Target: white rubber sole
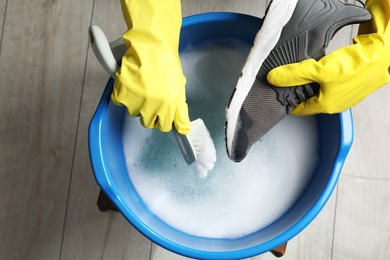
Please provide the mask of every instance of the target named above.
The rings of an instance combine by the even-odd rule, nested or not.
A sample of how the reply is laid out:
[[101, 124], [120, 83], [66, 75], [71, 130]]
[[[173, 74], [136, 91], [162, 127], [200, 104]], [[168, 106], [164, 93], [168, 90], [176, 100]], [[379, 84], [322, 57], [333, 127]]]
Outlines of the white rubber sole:
[[263, 63], [277, 43], [280, 37], [283, 28], [289, 21], [296, 7], [298, 0], [273, 0], [270, 5], [261, 27], [254, 40], [254, 44], [250, 52], [243, 68], [241, 76], [238, 80], [235, 92], [226, 111], [226, 119], [227, 123], [226, 128], [227, 148], [229, 155], [231, 155], [233, 142], [239, 114], [241, 108], [255, 80], [257, 74]]

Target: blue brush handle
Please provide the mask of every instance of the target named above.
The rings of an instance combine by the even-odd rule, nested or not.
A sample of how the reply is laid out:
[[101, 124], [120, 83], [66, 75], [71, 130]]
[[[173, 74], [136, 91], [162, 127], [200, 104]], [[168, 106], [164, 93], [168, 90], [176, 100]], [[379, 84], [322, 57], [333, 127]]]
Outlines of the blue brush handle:
[[193, 150], [187, 137], [187, 136], [180, 134], [173, 126], [173, 133], [178, 145], [182, 155], [188, 165], [190, 165], [196, 161], [196, 158]]

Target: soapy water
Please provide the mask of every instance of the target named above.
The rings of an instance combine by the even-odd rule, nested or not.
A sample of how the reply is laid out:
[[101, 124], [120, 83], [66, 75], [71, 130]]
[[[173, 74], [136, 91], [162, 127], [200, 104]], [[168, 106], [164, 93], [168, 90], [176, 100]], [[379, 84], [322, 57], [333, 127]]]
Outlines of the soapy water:
[[310, 179], [318, 160], [318, 147], [317, 124], [315, 117], [287, 117], [276, 126], [254, 145], [245, 160], [240, 163], [235, 163], [228, 158], [225, 145], [225, 108], [238, 79], [251, 46], [238, 40], [222, 40], [209, 42], [197, 48], [189, 47], [181, 53], [181, 61], [187, 80], [186, 92], [191, 120], [202, 118], [210, 132], [217, 150], [217, 161], [214, 168], [206, 179], [198, 178], [186, 164], [177, 146], [172, 133], [162, 133], [155, 130], [144, 129], [137, 119], [126, 117], [123, 132], [124, 151], [129, 175], [140, 197], [150, 210], [163, 221], [180, 231], [194, 235], [215, 238], [238, 238], [254, 232], [272, 223], [284, 214], [296, 201]]

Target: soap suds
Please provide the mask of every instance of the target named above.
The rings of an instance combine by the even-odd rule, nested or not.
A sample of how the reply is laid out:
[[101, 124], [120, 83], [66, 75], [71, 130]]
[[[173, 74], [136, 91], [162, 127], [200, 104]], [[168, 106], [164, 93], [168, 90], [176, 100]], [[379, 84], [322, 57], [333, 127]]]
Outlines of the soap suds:
[[317, 162], [318, 149], [317, 123], [315, 117], [287, 117], [255, 144], [243, 162], [239, 163], [232, 162], [227, 156], [225, 144], [225, 109], [242, 69], [251, 46], [243, 42], [235, 40], [209, 42], [197, 48], [191, 47], [181, 53], [181, 60], [184, 73], [187, 78], [187, 100], [191, 120], [202, 118], [210, 132], [216, 147], [218, 160], [206, 179], [198, 178], [187, 165], [181, 155], [172, 133], [161, 133], [156, 130], [143, 129], [137, 118], [126, 117], [123, 132], [124, 151], [129, 175], [139, 195], [152, 212], [169, 225], [184, 232], [199, 236], [217, 238], [232, 238], [244, 236], [265, 227], [283, 215], [295, 202], [309, 181]]

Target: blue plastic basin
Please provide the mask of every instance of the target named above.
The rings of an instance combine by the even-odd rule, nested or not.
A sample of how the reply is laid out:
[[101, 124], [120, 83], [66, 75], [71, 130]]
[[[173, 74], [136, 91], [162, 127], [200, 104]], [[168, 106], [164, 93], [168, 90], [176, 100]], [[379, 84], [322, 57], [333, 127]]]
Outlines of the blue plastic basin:
[[[123, 152], [122, 135], [122, 130], [124, 119], [127, 114], [125, 109], [114, 105], [110, 99], [113, 83], [112, 78], [108, 82], [97, 109], [90, 124], [89, 133], [89, 147], [91, 163], [96, 181], [101, 188], [115, 204], [126, 219], [140, 232], [155, 243], [173, 252], [193, 258], [208, 259], [236, 259], [249, 257], [267, 252], [289, 240], [298, 234], [317, 216], [328, 200], [337, 183], [344, 162], [353, 140], [353, 122], [350, 110], [335, 115], [318, 115], [320, 143], [320, 159], [312, 178], [298, 201], [279, 219], [267, 227], [244, 237], [233, 239], [216, 239], [193, 236], [177, 230], [163, 222], [149, 211], [137, 193], [129, 177]], [[190, 43], [195, 46], [207, 40], [223, 38], [236, 38], [252, 43], [255, 35], [262, 23], [261, 19], [246, 15], [230, 13], [207, 13], [184, 18], [183, 22], [180, 46]]]

